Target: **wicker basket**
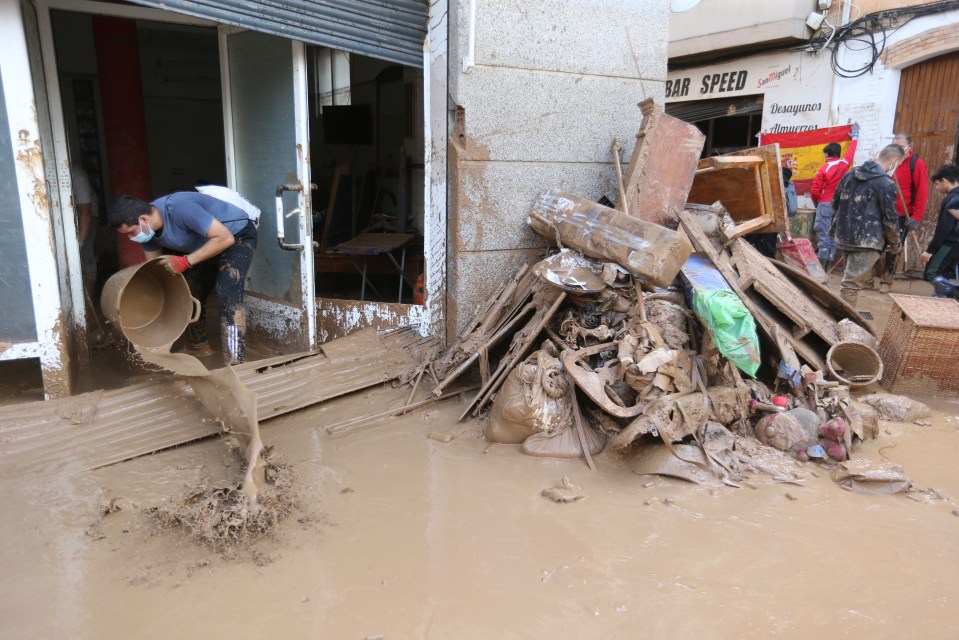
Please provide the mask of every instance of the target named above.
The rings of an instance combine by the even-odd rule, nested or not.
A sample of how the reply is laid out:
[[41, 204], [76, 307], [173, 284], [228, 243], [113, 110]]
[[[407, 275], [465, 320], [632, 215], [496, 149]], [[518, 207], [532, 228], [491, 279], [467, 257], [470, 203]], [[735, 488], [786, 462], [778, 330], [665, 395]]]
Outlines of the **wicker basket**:
[[928, 395], [959, 392], [959, 373], [956, 366], [959, 361], [959, 300], [893, 294], [889, 294], [894, 303], [878, 350], [886, 369], [880, 385], [894, 393]]

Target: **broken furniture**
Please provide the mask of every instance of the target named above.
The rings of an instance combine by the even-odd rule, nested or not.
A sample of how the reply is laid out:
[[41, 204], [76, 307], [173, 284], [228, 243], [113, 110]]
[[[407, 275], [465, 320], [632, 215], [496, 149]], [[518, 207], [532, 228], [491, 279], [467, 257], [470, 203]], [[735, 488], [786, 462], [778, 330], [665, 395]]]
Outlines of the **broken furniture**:
[[[405, 274], [407, 246], [414, 238], [414, 234], [382, 233], [363, 233], [350, 240], [339, 244], [335, 247], [335, 251], [345, 255], [362, 277], [360, 300], [364, 301], [367, 284], [379, 298], [381, 296], [367, 276], [368, 258], [375, 256], [386, 256], [395, 268], [399, 276], [398, 296], [397, 303], [401, 302], [404, 281], [412, 291], [415, 283]], [[355, 262], [355, 257], [362, 258], [362, 267]], [[400, 251], [400, 261], [397, 262], [394, 252]]]
[[826, 371], [825, 357], [828, 348], [839, 342], [838, 321], [819, 303], [801, 290], [788, 279], [767, 259], [741, 238], [733, 239], [733, 252], [726, 248], [718, 248], [703, 231], [689, 212], [680, 213], [682, 224], [697, 251], [706, 255], [741, 299], [765, 334], [786, 353], [780, 353], [785, 359], [792, 350], [816, 370]]
[[902, 394], [923, 394], [927, 395], [959, 392], [959, 377], [956, 370], [956, 364], [959, 359], [959, 301], [953, 299], [935, 298], [896, 294], [890, 294], [893, 304], [879, 347], [879, 352], [885, 366], [885, 373], [881, 383], [883, 387], [892, 392]]
[[684, 208], [706, 137], [696, 126], [665, 114], [661, 105], [657, 105], [651, 97], [638, 104], [644, 117], [626, 170], [624, 194], [616, 202], [616, 209], [646, 221], [675, 230], [679, 224], [677, 213]]
[[669, 286], [693, 250], [683, 230], [671, 230], [582, 198], [553, 189], [542, 193], [537, 197], [527, 220], [530, 227], [538, 234], [560, 246], [571, 247], [590, 257], [618, 264], [647, 286]]
[[[782, 233], [788, 229], [788, 224], [778, 143], [713, 157], [705, 158], [700, 161], [688, 197], [688, 203], [707, 205], [720, 201], [737, 226], [752, 223], [744, 233]], [[767, 216], [766, 225], [750, 222]]]

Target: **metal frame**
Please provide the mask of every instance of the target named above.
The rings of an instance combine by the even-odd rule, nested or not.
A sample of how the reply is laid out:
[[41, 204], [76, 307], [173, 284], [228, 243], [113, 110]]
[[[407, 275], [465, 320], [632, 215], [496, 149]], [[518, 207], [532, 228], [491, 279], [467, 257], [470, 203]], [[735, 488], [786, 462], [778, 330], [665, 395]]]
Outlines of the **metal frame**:
[[[299, 242], [295, 245], [299, 254], [299, 266], [300, 284], [303, 298], [300, 307], [295, 307], [270, 300], [247, 291], [248, 310], [251, 305], [257, 309], [253, 317], [276, 319], [278, 328], [286, 325], [291, 315], [306, 321], [294, 323], [306, 327], [305, 347], [311, 351], [317, 346], [317, 313], [315, 299], [315, 285], [312, 234], [312, 196], [309, 160], [309, 125], [307, 64], [304, 43], [291, 40], [293, 64], [294, 120], [296, 147], [289, 152], [296, 155], [297, 181], [296, 185], [287, 185], [285, 190], [297, 192], [297, 205]], [[224, 137], [228, 187], [236, 189], [237, 169], [233, 116], [233, 98], [230, 86], [229, 36], [246, 30], [236, 27], [219, 25], [218, 33], [224, 125]], [[273, 239], [262, 238], [265, 243]], [[277, 227], [282, 234], [282, 225]], [[281, 247], [285, 244], [280, 237]]]
[[[60, 323], [63, 311], [61, 296], [58, 288], [59, 276], [57, 266], [58, 259], [49, 203], [50, 194], [44, 167], [45, 161], [40, 144], [40, 128], [37, 117], [32, 73], [23, 21], [24, 17], [16, 0], [0, 0], [0, 40], [5, 44], [0, 50], [0, 70], [4, 83], [4, 96], [16, 169], [16, 180], [19, 194], [26, 245], [27, 264], [34, 309], [34, 319], [37, 341], [16, 343], [0, 352], [0, 360], [38, 358], [41, 364], [46, 397], [68, 395], [72, 390], [69, 375], [69, 357], [64, 340], [65, 327]], [[12, 305], [16, 301], [4, 301]]]
[[72, 302], [71, 315], [76, 332], [79, 358], [84, 360], [89, 359], [90, 354], [86, 336], [87, 318], [79, 245], [76, 234], [77, 218], [72, 191], [71, 159], [69, 153], [59, 76], [56, 60], [51, 17], [46, 0], [36, 0], [40, 41], [51, 126], [53, 136], [54, 166], [47, 168], [48, 186], [56, 185], [60, 196], [51, 200], [53, 207], [59, 206], [60, 216], [63, 227], [63, 249], [65, 256], [65, 272], [61, 277], [61, 285], [65, 279], [70, 291]]

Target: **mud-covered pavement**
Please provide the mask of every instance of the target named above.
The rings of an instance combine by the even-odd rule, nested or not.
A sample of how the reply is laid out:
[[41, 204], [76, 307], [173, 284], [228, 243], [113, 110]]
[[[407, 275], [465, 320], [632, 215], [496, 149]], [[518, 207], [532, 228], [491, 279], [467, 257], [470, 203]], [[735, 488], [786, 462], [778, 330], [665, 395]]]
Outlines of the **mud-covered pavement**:
[[[581, 462], [530, 458], [511, 446], [489, 445], [481, 436], [481, 423], [454, 423], [463, 405], [455, 401], [333, 438], [320, 428], [370, 406], [404, 402], [406, 389], [379, 388], [269, 422], [262, 436], [296, 472], [297, 511], [277, 527], [275, 536], [229, 557], [190, 542], [183, 531], [160, 531], [143, 510], [204, 481], [225, 482], [237, 476], [239, 463], [218, 438], [72, 477], [7, 485], [1, 499], [4, 579], [0, 596], [3, 637], [142, 638], [196, 637], [471, 638], [505, 637], [608, 638], [703, 636], [715, 638], [884, 637], [954, 638], [959, 631], [957, 596], [959, 501], [959, 401], [938, 401], [932, 426], [883, 423], [881, 439], [858, 448], [859, 455], [901, 462], [918, 487], [938, 489], [947, 499], [919, 502], [904, 496], [870, 496], [845, 492], [812, 464], [803, 486], [776, 484], [759, 476], [745, 488], [712, 491], [679, 481], [636, 476], [612, 453], [599, 456], [597, 473]], [[567, 475], [589, 497], [571, 504], [556, 504], [540, 495]], [[457, 436], [448, 444], [428, 437], [437, 431]], [[113, 500], [119, 509], [100, 518], [100, 506]]]
[[[3, 486], [0, 557], [0, 637], [5, 638], [376, 638], [615, 638], [695, 636], [713, 638], [959, 638], [959, 545], [959, 398], [922, 398], [934, 408], [931, 426], [881, 422], [880, 438], [857, 447], [856, 457], [897, 461], [918, 488], [938, 490], [941, 500], [922, 494], [875, 496], [845, 492], [816, 464], [804, 464], [802, 487], [757, 475], [742, 487], [712, 490], [680, 481], [632, 474], [624, 460], [608, 451], [597, 457], [598, 471], [590, 472], [584, 462], [527, 457], [516, 446], [490, 445], [482, 436], [482, 421], [456, 423], [464, 402], [453, 399], [404, 416], [331, 437], [322, 427], [356, 416], [403, 404], [409, 390], [386, 385], [269, 421], [262, 426], [263, 441], [291, 471], [293, 512], [256, 543], [217, 551], [192, 540], [186, 530], [165, 528], [149, 513], [152, 507], [172, 504], [197, 487], [236, 484], [244, 465], [219, 437], [71, 477], [21, 479]], [[542, 496], [542, 490], [560, 484], [566, 476], [588, 497], [560, 505]], [[888, 298], [869, 291], [864, 303], [881, 325], [888, 314]]]

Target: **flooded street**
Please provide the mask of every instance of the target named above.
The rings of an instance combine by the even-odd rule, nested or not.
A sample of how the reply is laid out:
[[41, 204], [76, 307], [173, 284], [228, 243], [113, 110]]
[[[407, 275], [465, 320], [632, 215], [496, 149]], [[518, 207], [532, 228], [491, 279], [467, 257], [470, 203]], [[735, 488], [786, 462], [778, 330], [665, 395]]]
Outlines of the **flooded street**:
[[[597, 458], [598, 470], [591, 473], [584, 462], [531, 458], [512, 446], [491, 445], [482, 438], [482, 422], [455, 423], [463, 405], [458, 399], [334, 437], [321, 428], [374, 407], [401, 406], [408, 390], [381, 387], [270, 421], [263, 428], [264, 442], [295, 471], [296, 513], [280, 523], [275, 537], [228, 557], [191, 542], [183, 530], [160, 530], [145, 510], [205, 480], [217, 485], [235, 482], [242, 465], [219, 437], [68, 478], [26, 478], [8, 485], [1, 499], [5, 577], [0, 594], [3, 637], [142, 638], [196, 637], [471, 638], [607, 638], [703, 636], [712, 638], [891, 637], [955, 638], [959, 630], [959, 548], [955, 544], [959, 487], [959, 402], [936, 400], [932, 427], [881, 422], [881, 437], [856, 449], [859, 456], [900, 462], [918, 488], [940, 490], [943, 501], [856, 494], [842, 490], [818, 464], [805, 465], [803, 486], [779, 484], [759, 475], [740, 489], [711, 490], [677, 480], [634, 475], [620, 457], [607, 451]], [[556, 504], [540, 494], [566, 476], [589, 497], [573, 504]], [[114, 499], [116, 510], [99, 520], [100, 507]], [[449, 443], [427, 437], [432, 433], [454, 434]]]

